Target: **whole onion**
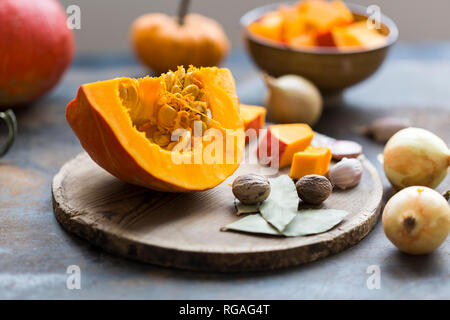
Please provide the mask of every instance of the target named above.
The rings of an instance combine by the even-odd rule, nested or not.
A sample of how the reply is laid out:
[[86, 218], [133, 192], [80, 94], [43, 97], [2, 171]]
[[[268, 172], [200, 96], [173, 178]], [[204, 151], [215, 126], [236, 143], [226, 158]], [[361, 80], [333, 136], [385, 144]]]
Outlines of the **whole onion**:
[[295, 75], [285, 75], [278, 78], [273, 78], [264, 74], [264, 76], [268, 89], [268, 93], [266, 97], [266, 105], [270, 120], [279, 123], [306, 123], [312, 126], [319, 120], [322, 112], [323, 101], [320, 93], [314, 84], [302, 77]]
[[411, 186], [426, 186], [432, 188], [436, 188], [445, 177], [450, 163], [450, 151], [443, 140], [425, 129], [411, 127], [399, 131], [389, 139], [384, 150], [384, 170], [387, 177], [391, 183], [396, 189], [400, 189]]
[[382, 222], [385, 233], [389, 240], [402, 251], [411, 254], [425, 254], [434, 250], [445, 241], [450, 231], [450, 206], [446, 199], [437, 192], [429, 188], [420, 186], [413, 186], [402, 190], [393, 196], [387, 203], [383, 211]]

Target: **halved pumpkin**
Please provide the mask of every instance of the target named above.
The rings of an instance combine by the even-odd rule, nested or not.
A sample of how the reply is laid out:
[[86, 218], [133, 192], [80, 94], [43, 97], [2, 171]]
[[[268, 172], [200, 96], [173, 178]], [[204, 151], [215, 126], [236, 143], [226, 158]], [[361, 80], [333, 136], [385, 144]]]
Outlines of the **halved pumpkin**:
[[[68, 104], [66, 118], [86, 151], [95, 162], [110, 173], [123, 181], [160, 191], [183, 192], [209, 189], [221, 183], [239, 167], [244, 146], [243, 124], [239, 112], [239, 102], [236, 94], [233, 76], [228, 69], [190, 67], [187, 71], [181, 66], [177, 71], [163, 74], [159, 77], [147, 77], [139, 79], [122, 78], [85, 84], [79, 88], [76, 98]], [[179, 141], [173, 133], [178, 130]]]

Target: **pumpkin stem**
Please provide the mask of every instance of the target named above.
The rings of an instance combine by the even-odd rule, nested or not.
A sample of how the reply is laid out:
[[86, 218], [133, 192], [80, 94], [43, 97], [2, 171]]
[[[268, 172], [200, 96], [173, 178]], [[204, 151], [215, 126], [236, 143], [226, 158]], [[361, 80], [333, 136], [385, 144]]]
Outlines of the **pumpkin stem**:
[[178, 11], [178, 23], [181, 25], [183, 25], [186, 14], [187, 14], [190, 3], [190, 0], [181, 0]]

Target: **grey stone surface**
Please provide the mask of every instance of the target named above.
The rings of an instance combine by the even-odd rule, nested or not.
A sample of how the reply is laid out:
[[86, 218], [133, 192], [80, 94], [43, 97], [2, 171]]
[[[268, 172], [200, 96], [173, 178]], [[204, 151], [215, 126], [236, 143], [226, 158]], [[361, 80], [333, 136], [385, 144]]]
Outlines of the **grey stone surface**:
[[[0, 161], [0, 299], [88, 299], [92, 298], [159, 299], [408, 299], [450, 298], [450, 238], [434, 253], [424, 256], [409, 256], [401, 253], [386, 239], [380, 222], [369, 235], [357, 245], [343, 252], [319, 261], [288, 269], [259, 273], [225, 274], [191, 272], [157, 267], [128, 260], [105, 253], [63, 230], [53, 216], [50, 189], [51, 179], [61, 165], [81, 151], [78, 141], [65, 121], [64, 112], [67, 104], [74, 96], [80, 84], [124, 75], [141, 76], [146, 71], [134, 63], [130, 57], [113, 57], [87, 56], [78, 58], [61, 83], [52, 94], [28, 108], [16, 111], [19, 123], [19, 137], [10, 153]], [[354, 128], [382, 115], [395, 114], [410, 117], [415, 125], [427, 128], [439, 134], [446, 142], [450, 142], [450, 76], [449, 44], [436, 44], [431, 47], [399, 45], [381, 70], [369, 80], [347, 91], [341, 100], [334, 99], [316, 128], [320, 132], [334, 137], [356, 140], [364, 146], [364, 152], [381, 173], [385, 187], [385, 198], [389, 197], [392, 192], [375, 157], [382, 151], [382, 146], [354, 133]], [[262, 104], [265, 87], [255, 69], [243, 52], [232, 54], [227, 63], [236, 77], [241, 103]], [[78, 265], [81, 269], [81, 290], [67, 290], [66, 285], [68, 265]], [[381, 289], [369, 290], [366, 284], [369, 275], [366, 268], [378, 265], [381, 271]], [[440, 191], [450, 188], [449, 177], [439, 187]]]

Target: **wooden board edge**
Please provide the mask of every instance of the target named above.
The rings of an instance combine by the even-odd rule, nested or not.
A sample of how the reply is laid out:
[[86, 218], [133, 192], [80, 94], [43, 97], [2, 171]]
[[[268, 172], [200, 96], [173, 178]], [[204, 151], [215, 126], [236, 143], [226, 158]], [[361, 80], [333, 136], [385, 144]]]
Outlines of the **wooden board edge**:
[[115, 235], [100, 229], [94, 229], [74, 217], [68, 218], [67, 214], [71, 209], [62, 207], [57, 197], [63, 197], [60, 191], [62, 188], [61, 184], [65, 173], [65, 167], [82, 155], [81, 154], [64, 165], [52, 181], [52, 201], [56, 219], [65, 229], [88, 241], [94, 245], [100, 247], [110, 253], [117, 254], [133, 260], [144, 262], [165, 267], [170, 267], [193, 271], [240, 272], [265, 271], [296, 266], [305, 263], [314, 261], [342, 251], [358, 243], [370, 232], [377, 223], [380, 213], [383, 189], [380, 177], [374, 166], [367, 159], [363, 158], [364, 165], [370, 173], [379, 187], [378, 203], [374, 211], [367, 217], [365, 222], [334, 238], [311, 245], [306, 246], [289, 248], [272, 252], [250, 252], [245, 254], [182, 251], [170, 248], [163, 248], [147, 244], [143, 245], [130, 240], [118, 239]]

